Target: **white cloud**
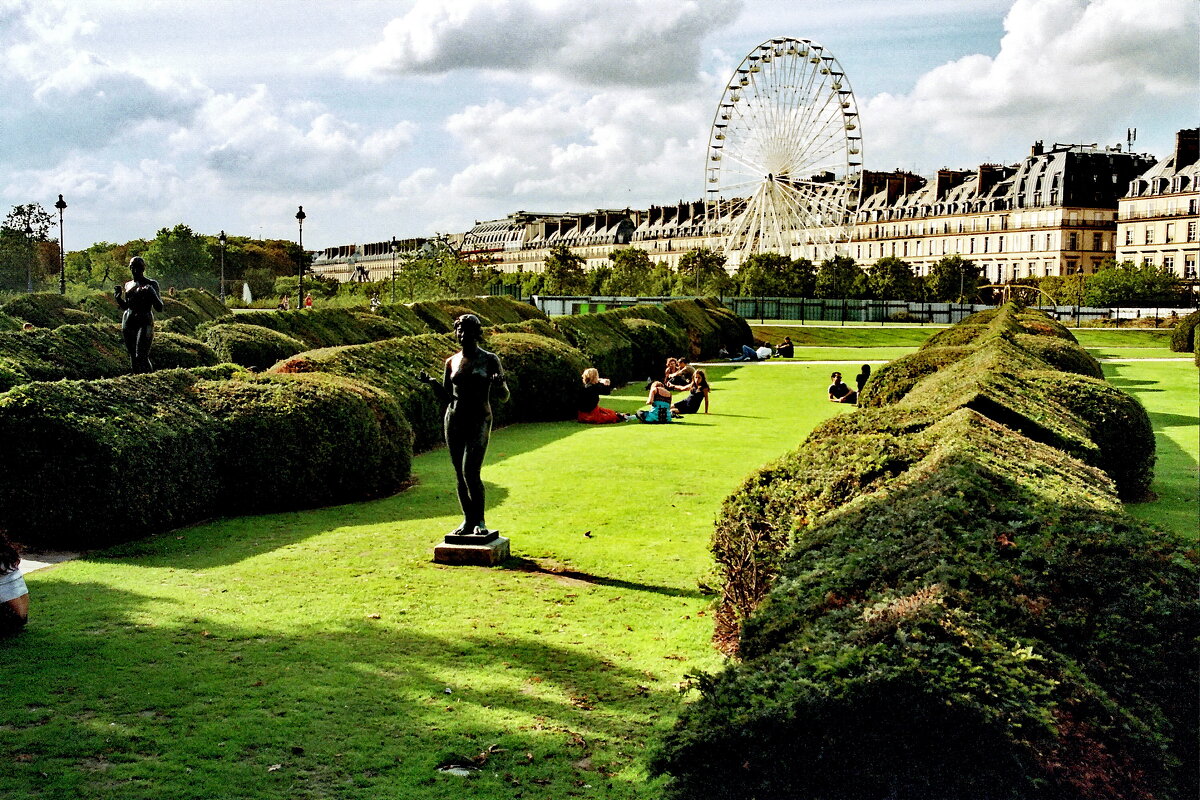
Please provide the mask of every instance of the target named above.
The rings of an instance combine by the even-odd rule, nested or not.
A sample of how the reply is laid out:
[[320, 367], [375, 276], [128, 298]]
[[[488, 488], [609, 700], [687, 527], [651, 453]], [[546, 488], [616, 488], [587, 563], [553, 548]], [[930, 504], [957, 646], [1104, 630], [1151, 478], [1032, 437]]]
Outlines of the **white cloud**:
[[968, 166], [975, 160], [1016, 160], [1010, 145], [1015, 133], [1026, 132], [1029, 139], [1091, 142], [1103, 137], [1119, 138], [1127, 125], [1185, 102], [1194, 116], [1194, 94], [1198, 79], [1197, 43], [1197, 6], [1190, 0], [1145, 0], [1137, 4], [1119, 0], [1016, 0], [1005, 19], [1005, 33], [996, 56], [974, 54], [943, 65], [920, 77], [911, 92], [903, 95], [880, 94], [865, 102], [862, 109], [868, 166], [882, 170], [915, 162], [920, 169], [936, 168], [940, 164], [918, 159], [935, 159], [943, 163], [954, 153]]
[[347, 50], [339, 55], [349, 74], [359, 77], [406, 74], [443, 74], [472, 68], [510, 73], [554, 75], [582, 85], [657, 86], [684, 82], [697, 76], [701, 40], [715, 29], [732, 21], [741, 10], [741, 0], [594, 0], [585, 4], [563, 0], [459, 0], [453, 4], [434, 0], [419, 0], [407, 14], [387, 24], [377, 45], [364, 52]]

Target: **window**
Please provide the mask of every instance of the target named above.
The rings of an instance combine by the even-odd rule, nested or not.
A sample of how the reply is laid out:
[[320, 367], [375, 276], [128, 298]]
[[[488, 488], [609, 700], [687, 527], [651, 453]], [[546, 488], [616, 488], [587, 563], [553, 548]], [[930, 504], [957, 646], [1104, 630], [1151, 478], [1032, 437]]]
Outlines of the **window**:
[[1045, 234], [1045, 249], [1050, 250], [1052, 246], [1052, 239], [1051, 234]]
[[1185, 257], [1184, 277], [1190, 279], [1195, 279], [1197, 276], [1196, 263], [1196, 256], [1190, 254]]
[[1033, 251], [1036, 249], [1035, 240], [1035, 235], [1031, 234], [1029, 237], [1029, 251]]
[[1103, 235], [1099, 233], [1093, 233], [1092, 240], [1092, 251], [1099, 251], [1103, 249]]
[[969, 248], [968, 253], [975, 253], [975, 237], [970, 237], [969, 242]]
[[997, 236], [997, 253], [1004, 253], [1004, 236]]
[[1165, 240], [1166, 243], [1170, 243], [1175, 241], [1175, 223], [1167, 223], [1166, 227]]
[[1144, 235], [1144, 244], [1154, 244], [1154, 233], [1153, 226], [1148, 224], [1146, 227]]
[[1174, 273], [1174, 256], [1166, 255], [1163, 259], [1163, 269]]
[[1132, 224], [1126, 228], [1125, 235], [1125, 245], [1130, 246], [1128, 245], [1133, 245], [1134, 232]]
[[1149, 267], [1153, 267], [1153, 256], [1143, 256], [1143, 266]]
[[1079, 249], [1079, 237], [1077, 232], [1070, 232], [1068, 242], [1068, 250], [1074, 251]]
[[906, 239], [903, 243], [903, 256], [907, 257], [909, 254], [909, 243]]
[[1189, 221], [1187, 225], [1187, 241], [1192, 242], [1197, 240], [1197, 221]]

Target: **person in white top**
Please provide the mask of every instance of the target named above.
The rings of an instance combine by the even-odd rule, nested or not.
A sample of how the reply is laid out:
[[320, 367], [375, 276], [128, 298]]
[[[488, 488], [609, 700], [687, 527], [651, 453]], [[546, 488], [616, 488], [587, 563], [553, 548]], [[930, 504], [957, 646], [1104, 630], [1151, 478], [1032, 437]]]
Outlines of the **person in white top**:
[[19, 566], [20, 557], [16, 549], [3, 533], [0, 533], [0, 637], [10, 636], [19, 632], [24, 628], [28, 620], [29, 594]]

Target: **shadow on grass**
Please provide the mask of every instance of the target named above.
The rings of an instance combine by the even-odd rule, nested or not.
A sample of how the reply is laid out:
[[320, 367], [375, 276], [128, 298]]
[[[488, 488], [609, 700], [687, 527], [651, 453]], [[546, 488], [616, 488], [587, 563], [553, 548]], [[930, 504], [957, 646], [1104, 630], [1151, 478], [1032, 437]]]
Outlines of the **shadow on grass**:
[[[343, 796], [350, 785], [367, 791], [354, 796], [449, 796], [445, 788], [413, 789], [456, 779], [438, 775], [435, 767], [451, 754], [473, 756], [490, 750], [487, 769], [475, 782], [495, 786], [486, 796], [511, 796], [511, 777], [545, 786], [539, 796], [566, 796], [580, 777], [603, 783], [599, 770], [620, 771], [636, 760], [617, 751], [639, 727], [678, 703], [678, 693], [641, 673], [579, 650], [496, 631], [449, 639], [407, 627], [403, 616], [372, 621], [336, 609], [298, 630], [244, 627], [196, 614], [196, 607], [93, 583], [54, 582], [40, 585], [31, 624], [24, 634], [0, 643], [0, 660], [12, 666], [0, 680], [6, 702], [0, 710], [0, 747], [13, 756], [0, 760], [0, 797], [219, 797], [236, 785], [239, 797]], [[577, 760], [591, 757], [597, 765], [579, 768]]]
[[1161, 412], [1147, 412], [1154, 430], [1158, 430], [1173, 427], [1187, 427], [1200, 425], [1200, 417]]
[[[445, 447], [420, 454], [413, 459], [413, 482], [404, 490], [389, 497], [334, 506], [217, 519], [153, 535], [87, 554], [85, 560], [135, 560], [142, 565], [202, 569], [230, 564], [348, 526], [380, 526], [426, 518], [431, 520], [430, 547], [457, 523], [460, 513], [453, 471]], [[486, 480], [489, 467], [509, 458], [523, 455], [592, 427], [573, 422], [517, 423], [494, 431], [483, 471], [488, 509], [504, 503], [509, 490]]]
[[[1133, 387], [1152, 386], [1157, 385], [1158, 381], [1152, 380], [1132, 379], [1112, 376], [1107, 379], [1110, 384], [1119, 388]], [[1138, 389], [1138, 393], [1151, 391], [1156, 392], [1163, 391], [1160, 389]]]
[[697, 590], [691, 590], [668, 586], [649, 584], [596, 575], [564, 568], [544, 565], [535, 560], [524, 558], [511, 558], [502, 565], [503, 569], [547, 575], [555, 578], [595, 585], [599, 585], [635, 591], [698, 599], [703, 599], [706, 595]]

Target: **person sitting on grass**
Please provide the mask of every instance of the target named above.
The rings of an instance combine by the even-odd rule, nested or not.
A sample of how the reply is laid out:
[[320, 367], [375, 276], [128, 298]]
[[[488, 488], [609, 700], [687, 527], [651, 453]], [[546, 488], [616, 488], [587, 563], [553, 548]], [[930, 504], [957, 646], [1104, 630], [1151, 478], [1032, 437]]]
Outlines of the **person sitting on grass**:
[[675, 371], [671, 372], [666, 376], [665, 383], [669, 389], [684, 389], [690, 386], [695, 370], [686, 363], [686, 359], [678, 359]]
[[0, 531], [0, 637], [11, 636], [23, 630], [28, 620], [29, 598], [28, 590], [19, 566], [21, 559], [14, 545]]
[[783, 358], [790, 358], [794, 357], [794, 345], [788, 336], [785, 336], [776, 349], [778, 357]]
[[871, 368], [869, 364], [863, 364], [860, 372], [856, 377], [857, 391], [861, 394], [871, 373]]
[[674, 410], [681, 414], [688, 414], [697, 413], [702, 403], [705, 415], [709, 413], [709, 388], [704, 370], [696, 370], [693, 375], [692, 380], [688, 388], [689, 395], [673, 405]]
[[672, 421], [671, 392], [661, 381], [654, 381], [650, 388], [647, 403], [652, 407], [648, 410], [642, 410], [637, 413], [637, 418], [643, 423], [668, 423]]
[[835, 372], [831, 374], [831, 384], [828, 388], [828, 395], [829, 401], [833, 402], [853, 404], [857, 404], [857, 392], [851, 390], [849, 386], [843, 383], [843, 375], [839, 372]]
[[582, 383], [577, 408], [577, 420], [582, 423], [603, 424], [621, 422], [625, 420], [626, 416], [609, 409], [599, 406], [599, 396], [611, 394], [611, 380], [600, 378], [598, 370], [594, 368], [588, 368], [582, 372]]

